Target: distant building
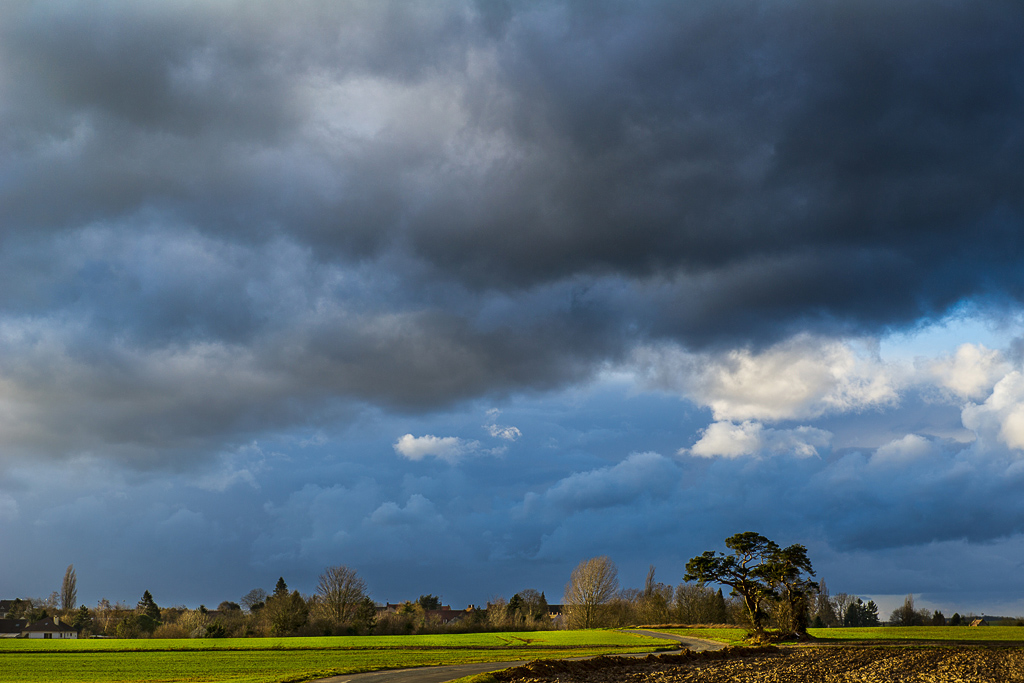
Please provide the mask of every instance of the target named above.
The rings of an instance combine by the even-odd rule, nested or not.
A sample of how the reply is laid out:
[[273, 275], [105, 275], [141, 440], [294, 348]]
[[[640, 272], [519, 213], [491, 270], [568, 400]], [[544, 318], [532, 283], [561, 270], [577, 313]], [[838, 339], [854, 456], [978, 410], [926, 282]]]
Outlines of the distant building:
[[34, 639], [77, 639], [79, 635], [79, 631], [70, 625], [65, 623], [58, 617], [47, 617], [45, 619], [32, 623], [25, 627], [22, 633], [22, 637]]
[[554, 627], [560, 629], [565, 627], [564, 605], [558, 604], [548, 604], [548, 615]]
[[470, 605], [467, 610], [452, 610], [450, 605], [443, 605], [440, 609], [434, 610], [425, 610], [425, 617], [428, 622], [444, 624], [449, 624], [459, 621], [475, 610], [474, 605]]
[[28, 625], [28, 621], [23, 619], [12, 619], [0, 618], [0, 638], [20, 638]]

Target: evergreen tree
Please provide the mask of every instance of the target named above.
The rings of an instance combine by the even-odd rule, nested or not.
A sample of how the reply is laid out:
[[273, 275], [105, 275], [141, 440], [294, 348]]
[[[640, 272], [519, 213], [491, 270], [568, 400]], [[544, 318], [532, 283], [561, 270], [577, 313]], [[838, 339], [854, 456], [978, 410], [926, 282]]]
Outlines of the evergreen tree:
[[506, 612], [506, 617], [514, 624], [521, 624], [524, 620], [524, 603], [518, 592], [510, 599], [505, 608]]
[[91, 613], [85, 605], [82, 605], [76, 612], [70, 624], [75, 628], [81, 631], [91, 631], [93, 624], [93, 618]]
[[441, 608], [441, 599], [439, 596], [435, 596], [431, 594], [420, 595], [417, 602], [424, 610], [437, 610]]
[[292, 634], [307, 623], [310, 609], [297, 590], [289, 594], [273, 597], [264, 608], [269, 615], [272, 634], [276, 636], [284, 636]]
[[141, 600], [139, 602], [137, 608], [140, 613], [152, 619], [157, 620], [160, 618], [160, 611], [151, 594], [148, 590], [145, 590]]
[[727, 538], [724, 544], [732, 551], [729, 555], [707, 551], [687, 562], [684, 581], [723, 584], [732, 588], [732, 593], [741, 599], [753, 632], [752, 638], [756, 641], [763, 639], [766, 614], [765, 607], [770, 603], [780, 603], [789, 613], [788, 626], [794, 633], [801, 633], [806, 629], [808, 600], [818, 588], [810, 579], [814, 572], [804, 546], [797, 544], [784, 548], [756, 532], [742, 532]]
[[[156, 630], [160, 623], [160, 610], [147, 589], [143, 595], [137, 606], [138, 616], [130, 626], [139, 630], [151, 633]], [[126, 625], [127, 630], [130, 625]]]
[[865, 605], [863, 614], [864, 626], [875, 627], [880, 625], [880, 621], [878, 615], [878, 606], [870, 599], [866, 605]]
[[713, 609], [712, 616], [713, 614], [713, 623], [723, 624], [728, 623], [728, 614], [726, 602], [722, 589], [720, 587], [714, 596]]
[[284, 580], [283, 577], [279, 577], [273, 593], [273, 597], [279, 597], [288, 596], [289, 594], [287, 585]]
[[542, 591], [535, 604], [532, 605], [533, 611], [533, 616], [534, 620], [542, 620], [548, 618], [549, 608], [544, 592]]
[[876, 604], [871, 599], [865, 604], [860, 598], [856, 598], [848, 607], [844, 616], [843, 625], [849, 627], [865, 627], [878, 626], [880, 623], [878, 617], [878, 609]]

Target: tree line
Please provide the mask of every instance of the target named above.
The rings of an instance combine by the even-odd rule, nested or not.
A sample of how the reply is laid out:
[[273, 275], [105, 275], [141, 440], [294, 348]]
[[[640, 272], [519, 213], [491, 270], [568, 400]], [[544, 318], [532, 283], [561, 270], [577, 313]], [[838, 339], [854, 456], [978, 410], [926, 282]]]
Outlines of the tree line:
[[[573, 572], [565, 590], [565, 611], [569, 628], [581, 628], [676, 624], [736, 625], [749, 629], [753, 640], [763, 640], [770, 630], [775, 636], [805, 637], [808, 628], [881, 626], [882, 622], [875, 602], [841, 592], [831, 596], [824, 580], [817, 580], [805, 547], [799, 544], [783, 547], [756, 532], [743, 532], [724, 539], [728, 553], [707, 551], [691, 559], [686, 565], [683, 583], [674, 588], [654, 581], [654, 567], [650, 567], [644, 589], [619, 590], [615, 565], [608, 557], [592, 558], [580, 563]], [[911, 594], [889, 617], [888, 625], [901, 626], [970, 624], [974, 618], [955, 614], [948, 621], [941, 612], [915, 609]], [[1024, 619], [1015, 619], [1014, 623], [1024, 626]], [[728, 595], [723, 594], [722, 586], [730, 590]]]
[[[77, 604], [77, 578], [72, 564], [67, 567], [61, 587], [46, 600], [16, 599], [7, 617], [34, 621], [58, 615], [87, 636], [134, 637], [214, 637], [356, 635], [588, 628], [678, 624], [735, 625], [750, 629], [754, 640], [762, 639], [766, 631], [802, 637], [808, 627], [880, 626], [877, 604], [842, 592], [831, 596], [823, 580], [817, 580], [805, 547], [798, 544], [783, 548], [760, 534], [745, 531], [724, 540], [729, 553], [706, 551], [687, 562], [682, 583], [674, 586], [656, 581], [654, 566], [650, 567], [643, 588], [620, 588], [615, 564], [607, 555], [584, 560], [573, 570], [566, 585], [562, 605], [550, 606], [544, 593], [526, 588], [507, 600], [497, 596], [482, 607], [472, 607], [449, 622], [450, 612], [439, 612], [440, 598], [429, 594], [384, 610], [370, 599], [365, 581], [352, 568], [341, 565], [325, 568], [313, 594], [307, 596], [289, 588], [282, 576], [271, 592], [256, 587], [236, 601], [223, 601], [215, 608], [160, 607], [147, 589], [135, 606], [101, 600], [93, 610]], [[948, 620], [941, 612], [916, 609], [911, 596], [890, 614], [889, 624], [910, 626], [970, 623], [972, 617], [953, 616]]]
[[197, 609], [159, 606], [148, 589], [134, 606], [102, 599], [94, 609], [77, 605], [77, 581], [73, 567], [68, 566], [61, 592], [56, 591], [47, 599], [15, 599], [7, 618], [36, 621], [57, 615], [79, 630], [83, 637], [97, 635], [121, 638], [198, 638], [279, 636], [384, 635], [470, 631], [536, 630], [554, 628], [544, 593], [531, 589], [521, 591], [508, 600], [496, 598], [484, 607], [461, 611], [457, 623], [443, 623], [442, 617], [453, 612], [441, 610], [440, 597], [428, 594], [384, 611], [368, 596], [366, 583], [354, 569], [340, 565], [329, 567], [320, 575], [315, 593], [308, 596], [290, 588], [281, 576], [271, 592], [255, 587], [238, 601], [223, 601], [212, 610], [202, 605]]

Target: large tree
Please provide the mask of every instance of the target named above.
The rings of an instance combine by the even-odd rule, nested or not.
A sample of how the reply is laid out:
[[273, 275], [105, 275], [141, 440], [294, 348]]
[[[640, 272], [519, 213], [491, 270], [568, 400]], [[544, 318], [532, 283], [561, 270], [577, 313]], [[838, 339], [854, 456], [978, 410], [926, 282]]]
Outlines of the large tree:
[[354, 618], [359, 607], [366, 596], [366, 584], [357, 574], [354, 569], [341, 565], [329, 567], [320, 575], [317, 590], [321, 604], [328, 617], [336, 626], [346, 624]]
[[62, 584], [60, 596], [62, 610], [69, 611], [75, 609], [77, 605], [77, 579], [73, 564], [69, 564], [66, 570]]
[[810, 599], [818, 589], [818, 584], [810, 578], [815, 575], [805, 547], [799, 544], [794, 544], [777, 552], [767, 568], [768, 579], [776, 599], [780, 607], [779, 611], [783, 618], [779, 620], [779, 627], [795, 634], [805, 634], [810, 621], [809, 616]]
[[769, 602], [778, 602], [786, 607], [793, 616], [791, 623], [795, 631], [802, 631], [806, 624], [806, 599], [814, 589], [814, 585], [805, 575], [813, 576], [813, 571], [804, 547], [798, 544], [782, 549], [773, 541], [755, 532], [742, 532], [727, 538], [724, 543], [732, 551], [729, 555], [708, 551], [690, 560], [686, 566], [685, 580], [706, 583], [717, 583], [731, 587], [733, 594], [742, 599], [756, 640], [764, 637], [765, 604]]
[[617, 568], [610, 558], [603, 556], [583, 561], [574, 569], [566, 586], [564, 600], [570, 628], [591, 628], [599, 625], [599, 609], [613, 598], [618, 588]]
[[241, 604], [247, 609], [251, 611], [255, 611], [263, 607], [268, 597], [267, 592], [261, 588], [254, 588], [241, 598]]
[[282, 595], [276, 594], [267, 599], [263, 612], [267, 617], [270, 624], [271, 635], [278, 636], [284, 636], [291, 635], [307, 623], [309, 612], [309, 607], [296, 589], [290, 594], [286, 593]]

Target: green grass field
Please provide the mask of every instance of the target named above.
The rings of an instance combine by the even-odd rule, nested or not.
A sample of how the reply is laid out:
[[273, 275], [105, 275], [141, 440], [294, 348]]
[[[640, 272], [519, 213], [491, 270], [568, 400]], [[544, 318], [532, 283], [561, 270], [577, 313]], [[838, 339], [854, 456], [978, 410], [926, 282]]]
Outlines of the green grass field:
[[220, 681], [261, 683], [300, 681], [348, 673], [419, 666], [557, 658], [619, 652], [654, 651], [666, 643], [635, 635], [606, 631], [547, 631], [539, 632], [413, 636], [379, 636], [315, 638], [158, 640], [76, 640], [60, 641], [9, 639], [0, 640], [0, 670], [4, 683], [138, 683], [207, 682]]
[[[977, 643], [982, 642], [994, 642], [1024, 645], [1024, 627], [1012, 626], [966, 627], [939, 627], [926, 626], [922, 627], [884, 627], [809, 629], [808, 633], [821, 643], [847, 643], [868, 641]], [[657, 629], [663, 632], [706, 639], [733, 645], [741, 645], [746, 634], [744, 629], [687, 628], [683, 629]]]
[[931, 641], [954, 642], [995, 642], [1024, 645], [1024, 627], [1014, 626], [988, 626], [978, 627], [956, 626], [923, 626], [921, 627], [877, 627], [855, 628], [809, 629], [808, 633], [821, 642], [880, 641]]

